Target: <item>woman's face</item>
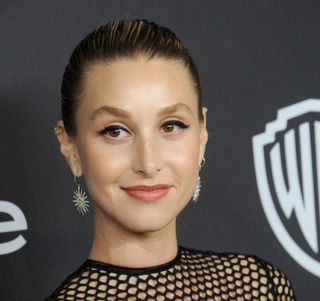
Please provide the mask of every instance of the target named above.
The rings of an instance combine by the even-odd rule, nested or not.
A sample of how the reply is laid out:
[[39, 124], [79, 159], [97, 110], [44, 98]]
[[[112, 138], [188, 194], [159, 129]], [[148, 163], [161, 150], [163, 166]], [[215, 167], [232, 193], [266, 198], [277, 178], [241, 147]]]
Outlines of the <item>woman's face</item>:
[[[141, 233], [159, 230], [174, 221], [179, 212], [183, 209], [191, 198], [195, 188], [200, 163], [204, 154], [207, 135], [204, 122], [199, 124], [196, 92], [188, 72], [183, 65], [158, 58], [149, 60], [142, 57], [136, 59], [120, 59], [112, 63], [92, 65], [86, 72], [81, 97], [81, 102], [76, 115], [77, 135], [73, 142], [78, 156], [78, 166], [73, 167], [83, 173], [91, 201], [95, 204], [96, 213], [109, 221], [136, 233]], [[158, 184], [167, 186], [149, 188]], [[148, 187], [134, 187], [142, 184]]]

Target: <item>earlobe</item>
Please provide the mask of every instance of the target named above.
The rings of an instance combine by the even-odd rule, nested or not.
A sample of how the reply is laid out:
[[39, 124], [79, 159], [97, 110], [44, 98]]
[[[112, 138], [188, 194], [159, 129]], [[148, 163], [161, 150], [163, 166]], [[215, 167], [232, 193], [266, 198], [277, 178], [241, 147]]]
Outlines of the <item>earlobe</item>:
[[208, 110], [206, 107], [203, 107], [202, 110], [203, 117], [203, 121], [201, 123], [201, 143], [202, 143], [206, 144], [208, 139], [208, 134], [206, 126], [206, 117]]
[[203, 120], [201, 123], [201, 127], [200, 132], [201, 130], [200, 137], [200, 153], [199, 164], [201, 164], [202, 158], [203, 158], [205, 154], [206, 144], [208, 140], [208, 134], [206, 126], [206, 116], [208, 109], [205, 107], [203, 107], [202, 110], [203, 116]]
[[202, 128], [206, 128], [206, 114], [207, 116], [208, 108], [206, 107], [202, 107], [203, 122], [202, 120], [201, 125]]
[[75, 141], [72, 137], [70, 137], [66, 131], [64, 124], [62, 120], [59, 120], [56, 125], [54, 129], [54, 132], [60, 144], [60, 151], [66, 160], [73, 174], [79, 177], [82, 175], [82, 170], [80, 158], [78, 150]]

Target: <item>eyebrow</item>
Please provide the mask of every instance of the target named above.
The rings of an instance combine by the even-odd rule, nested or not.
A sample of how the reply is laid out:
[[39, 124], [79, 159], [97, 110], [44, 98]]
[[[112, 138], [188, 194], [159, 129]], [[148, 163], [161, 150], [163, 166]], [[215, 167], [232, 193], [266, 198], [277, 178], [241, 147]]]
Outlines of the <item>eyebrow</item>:
[[[102, 106], [96, 110], [91, 114], [90, 115], [90, 120], [92, 121], [98, 116], [104, 114], [108, 114], [112, 115], [116, 117], [126, 118], [130, 118], [131, 114], [127, 111], [122, 109], [110, 106]], [[190, 107], [183, 103], [179, 103], [172, 105], [162, 109], [159, 111], [158, 116], [161, 117], [167, 115], [173, 114], [180, 110], [183, 110], [189, 112], [187, 113], [192, 113], [192, 111]]]

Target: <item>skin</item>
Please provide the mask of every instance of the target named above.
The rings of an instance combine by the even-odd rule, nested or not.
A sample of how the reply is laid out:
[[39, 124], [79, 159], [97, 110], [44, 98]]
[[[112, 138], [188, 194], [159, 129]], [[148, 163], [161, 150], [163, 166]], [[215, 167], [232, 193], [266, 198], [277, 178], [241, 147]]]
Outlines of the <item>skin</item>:
[[[93, 243], [89, 258], [100, 261], [128, 267], [144, 267], [162, 264], [174, 258], [177, 252], [176, 217], [191, 199], [195, 187], [201, 161], [203, 157], [208, 136], [206, 128], [206, 108], [203, 108], [204, 122], [198, 120], [197, 96], [189, 72], [181, 63], [169, 61], [161, 58], [154, 58], [148, 61], [144, 56], [134, 59], [120, 59], [107, 64], [101, 63], [90, 66], [86, 72], [82, 89], [80, 105], [76, 113], [77, 131], [76, 137], [71, 137], [66, 133], [62, 121], [58, 121], [59, 132], [57, 136], [62, 154], [66, 159], [73, 173], [78, 176], [84, 176], [88, 193], [94, 209], [95, 230]], [[171, 185], [169, 192], [156, 203], [146, 203], [129, 196], [121, 187], [140, 185], [153, 185], [158, 183]], [[174, 120], [189, 126], [184, 129], [169, 122]], [[122, 127], [117, 129], [100, 131], [112, 125]], [[120, 109], [130, 116], [115, 116]], [[175, 112], [163, 109], [177, 105]], [[100, 108], [105, 106], [119, 109], [112, 111]]]

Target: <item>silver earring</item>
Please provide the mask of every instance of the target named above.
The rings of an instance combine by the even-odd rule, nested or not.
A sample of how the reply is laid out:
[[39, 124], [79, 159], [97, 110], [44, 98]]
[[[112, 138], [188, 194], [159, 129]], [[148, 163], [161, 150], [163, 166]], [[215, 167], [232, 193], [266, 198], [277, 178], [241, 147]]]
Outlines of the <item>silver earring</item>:
[[[192, 197], [192, 201], [197, 202], [198, 198], [199, 198], [201, 186], [201, 182], [200, 175], [198, 175], [197, 181], [194, 193]], [[199, 166], [199, 173], [201, 169], [205, 164], [205, 158], [203, 157], [201, 162]]]
[[199, 197], [201, 186], [201, 180], [199, 174], [197, 180], [197, 181], [194, 193], [192, 197], [192, 201], [195, 202], [197, 202]]
[[206, 161], [204, 157], [203, 157], [201, 162], [199, 166], [199, 172], [203, 166], [204, 166]]
[[74, 177], [74, 182], [76, 183], [77, 187], [74, 192], [73, 197], [73, 202], [78, 212], [82, 214], [83, 215], [89, 211], [89, 201], [87, 200], [87, 196], [85, 192], [81, 188], [80, 183], [78, 183], [76, 174]]

